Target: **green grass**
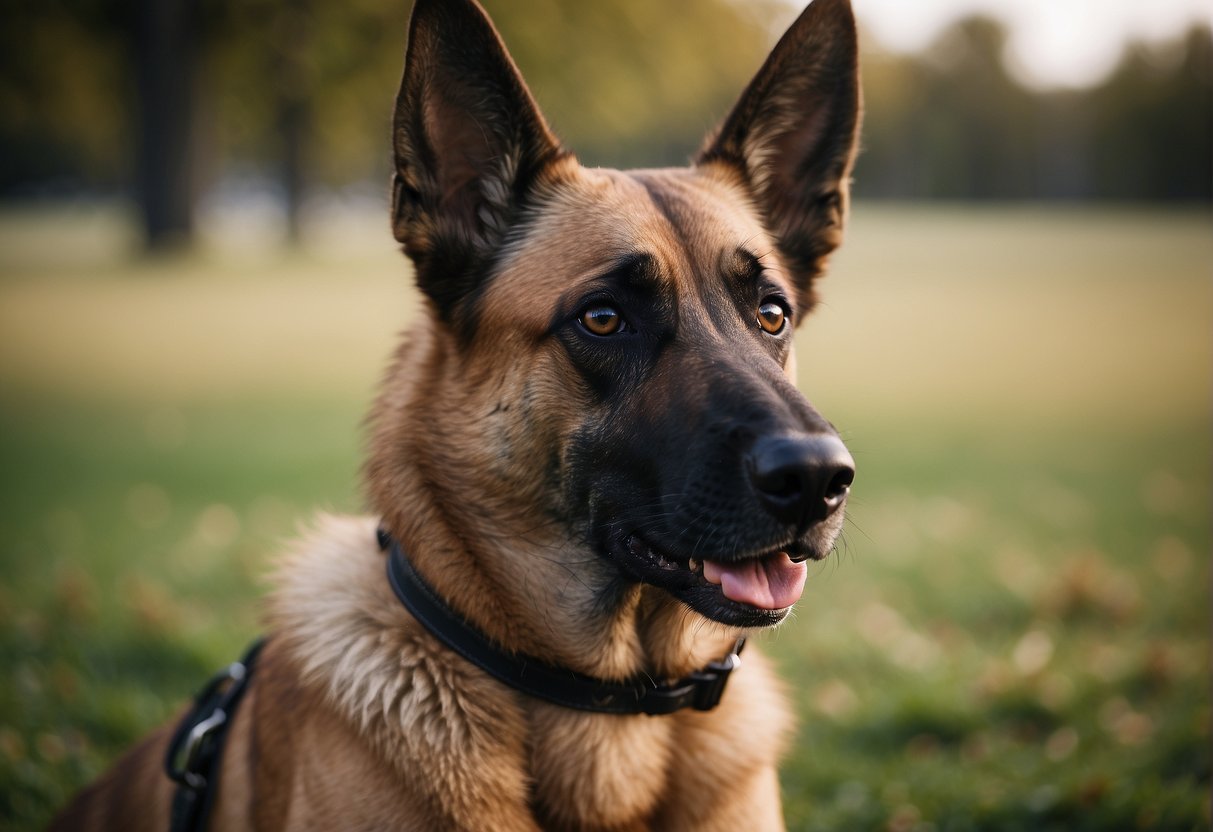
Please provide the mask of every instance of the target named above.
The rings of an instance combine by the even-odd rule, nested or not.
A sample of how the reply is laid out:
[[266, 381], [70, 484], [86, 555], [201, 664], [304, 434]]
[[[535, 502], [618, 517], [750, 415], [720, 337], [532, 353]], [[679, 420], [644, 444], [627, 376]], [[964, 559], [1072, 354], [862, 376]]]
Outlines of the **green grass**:
[[[847, 243], [823, 289], [825, 302], [800, 338], [800, 385], [844, 433], [859, 465], [850, 518], [838, 556], [816, 567], [793, 622], [766, 638], [801, 715], [801, 730], [782, 774], [789, 827], [804, 830], [1209, 829], [1210, 748], [1209, 641], [1211, 285], [1213, 241], [1207, 213], [858, 205]], [[131, 263], [128, 227], [111, 212], [0, 216], [0, 671], [0, 828], [34, 828], [139, 734], [159, 722], [258, 631], [257, 603], [274, 551], [315, 509], [357, 510], [362, 415], [394, 337], [416, 307], [405, 270], [378, 221], [288, 258], [221, 240], [189, 259]]]

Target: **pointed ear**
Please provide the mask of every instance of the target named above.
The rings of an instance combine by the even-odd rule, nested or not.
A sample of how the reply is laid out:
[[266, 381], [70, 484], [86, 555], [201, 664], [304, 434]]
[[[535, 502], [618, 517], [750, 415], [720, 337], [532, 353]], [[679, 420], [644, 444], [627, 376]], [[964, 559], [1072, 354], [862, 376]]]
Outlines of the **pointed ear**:
[[856, 151], [861, 110], [856, 27], [848, 0], [814, 0], [784, 35], [724, 122], [708, 139], [696, 159], [696, 164], [723, 163], [737, 170], [749, 188], [797, 286], [802, 313], [813, 305], [812, 279], [823, 270], [827, 256], [840, 244], [848, 203], [849, 179]]
[[459, 303], [477, 288], [538, 174], [562, 153], [487, 15], [474, 0], [417, 0], [412, 12], [403, 78], [395, 109], [393, 127], [395, 167], [392, 198], [392, 232], [415, 263], [418, 285], [433, 299], [441, 315], [449, 321]]

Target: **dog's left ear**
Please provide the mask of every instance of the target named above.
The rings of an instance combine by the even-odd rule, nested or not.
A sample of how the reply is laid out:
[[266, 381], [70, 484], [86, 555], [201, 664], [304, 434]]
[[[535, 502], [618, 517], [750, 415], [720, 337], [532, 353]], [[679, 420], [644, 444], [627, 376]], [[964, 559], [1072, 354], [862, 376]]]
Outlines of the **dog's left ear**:
[[489, 18], [475, 0], [416, 0], [411, 17], [404, 72], [393, 119], [394, 173], [392, 193], [392, 231], [415, 264], [417, 281], [445, 320], [451, 321], [459, 304], [476, 289], [541, 171], [565, 153], [550, 131]]
[[861, 111], [856, 27], [849, 0], [814, 0], [783, 36], [719, 129], [709, 137], [696, 159], [696, 164], [725, 163], [740, 171], [796, 283], [800, 312], [807, 312], [813, 303], [812, 279], [824, 268], [826, 256], [841, 244], [848, 203], [849, 179], [856, 151]]

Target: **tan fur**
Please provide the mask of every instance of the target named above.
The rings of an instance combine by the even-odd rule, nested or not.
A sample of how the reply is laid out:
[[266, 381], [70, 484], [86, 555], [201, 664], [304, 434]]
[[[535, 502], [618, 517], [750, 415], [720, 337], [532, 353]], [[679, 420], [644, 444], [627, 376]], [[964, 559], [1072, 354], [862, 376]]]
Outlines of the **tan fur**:
[[[279, 567], [280, 588], [271, 599], [270, 622], [275, 633], [257, 669], [256, 684], [242, 706], [225, 759], [223, 786], [213, 829], [388, 829], [534, 830], [539, 829], [779, 829], [772, 762], [783, 748], [790, 721], [762, 655], [749, 649], [719, 708], [711, 713], [685, 712], [662, 718], [585, 714], [533, 701], [487, 678], [423, 632], [388, 588], [371, 518], [323, 517]], [[161, 730], [82, 797], [54, 829], [165, 829], [170, 783], [158, 769], [168, 735]], [[740, 827], [738, 806], [751, 793], [765, 802], [772, 826], [756, 826], [753, 806]], [[706, 637], [708, 657], [725, 653], [720, 641]], [[668, 623], [669, 611], [652, 619], [659, 631]], [[702, 767], [710, 759], [728, 760], [728, 766]], [[539, 809], [550, 825], [541, 827], [534, 810]], [[107, 815], [106, 805], [124, 807]]]
[[[858, 122], [853, 23], [846, 0], [818, 0], [795, 25], [692, 168], [628, 172], [584, 169], [554, 142], [493, 30], [471, 0], [418, 0], [395, 122], [394, 231], [415, 261], [429, 311], [401, 343], [372, 412], [366, 481], [373, 517], [321, 516], [279, 562], [267, 620], [270, 637], [231, 729], [211, 828], [269, 830], [782, 830], [776, 766], [792, 731], [789, 710], [763, 655], [751, 645], [715, 710], [654, 717], [592, 714], [544, 703], [506, 687], [444, 647], [412, 618], [392, 592], [374, 530], [381, 524], [399, 541], [414, 567], [452, 608], [504, 648], [603, 679], [676, 679], [727, 654], [741, 631], [694, 612], [663, 588], [626, 579], [589, 532], [585, 499], [567, 485], [566, 468], [597, 464], [575, 456], [571, 437], [604, 423], [611, 404], [593, 392], [553, 329], [569, 298], [585, 297], [620, 259], [639, 252], [651, 263], [653, 291], [669, 301], [677, 345], [654, 355], [643, 391], [635, 391], [642, 415], [668, 406], [668, 393], [693, 378], [726, 372], [766, 398], [742, 405], [821, 419], [794, 389], [794, 360], [788, 338], [777, 348], [735, 312], [729, 282], [749, 279], [735, 261], [757, 260], [767, 289], [805, 311], [812, 305], [812, 281], [839, 240]], [[169, 732], [162, 728], [74, 801], [52, 829], [166, 829], [173, 788], [159, 770]], [[817, 524], [828, 548], [843, 518], [840, 512]], [[821, 103], [822, 115], [802, 112], [805, 99]], [[477, 49], [465, 48], [454, 34], [480, 39]]]
[[[273, 619], [305, 682], [323, 686], [329, 701], [399, 772], [430, 791], [426, 796], [444, 811], [417, 828], [538, 829], [531, 815], [530, 796], [560, 828], [621, 828], [662, 814], [667, 824], [656, 828], [710, 828], [686, 823], [663, 799], [671, 788], [695, 792], [694, 808], [716, 795], [724, 803], [738, 798], [730, 784], [756, 778], [781, 748], [786, 728], [785, 712], [758, 651], [747, 654], [719, 709], [710, 714], [682, 713], [663, 719], [586, 714], [537, 702], [500, 686], [437, 644], [405, 612], [383, 580], [384, 562], [374, 538], [374, 522], [366, 519], [326, 518], [283, 567], [284, 588], [273, 599]], [[695, 772], [696, 749], [714, 758], [725, 751], [731, 765], [714, 773]], [[709, 656], [726, 652], [719, 643]], [[415, 777], [419, 769], [430, 771], [427, 777]]]

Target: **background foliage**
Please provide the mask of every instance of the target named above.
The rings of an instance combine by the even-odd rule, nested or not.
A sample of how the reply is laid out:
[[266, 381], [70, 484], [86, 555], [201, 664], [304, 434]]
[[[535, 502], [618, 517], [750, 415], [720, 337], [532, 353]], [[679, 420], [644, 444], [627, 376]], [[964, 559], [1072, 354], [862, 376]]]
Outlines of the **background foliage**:
[[[1209, 149], [1213, 142], [1213, 43], [1209, 29], [1197, 27], [1176, 43], [1131, 46], [1115, 73], [1092, 90], [1041, 92], [1020, 87], [1003, 65], [1005, 30], [992, 19], [971, 18], [952, 25], [919, 55], [885, 54], [876, 43], [865, 43], [866, 145], [856, 178], [860, 196], [978, 198], [1210, 199], [1213, 177]], [[319, 189], [387, 179], [390, 108], [402, 62], [408, 4], [369, 0], [335, 3], [295, 0], [161, 0], [187, 8], [196, 55], [193, 154], [200, 191], [257, 173], [272, 183], [292, 174]], [[541, 0], [523, 5], [487, 0], [487, 6], [558, 133], [590, 164], [620, 165], [681, 163], [737, 94], [795, 10], [773, 0], [680, 2]], [[135, 78], [136, 33], [149, 0], [18, 0], [20, 23], [0, 31], [0, 195], [130, 190], [142, 110]], [[284, 146], [300, 144], [294, 172], [283, 172]]]

